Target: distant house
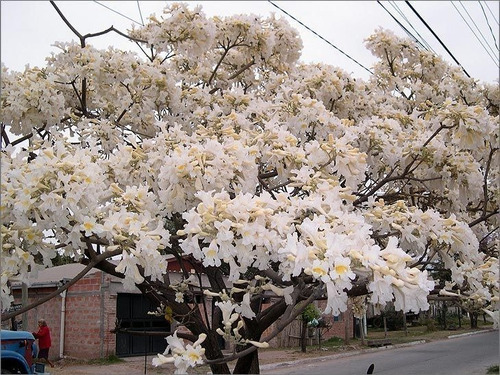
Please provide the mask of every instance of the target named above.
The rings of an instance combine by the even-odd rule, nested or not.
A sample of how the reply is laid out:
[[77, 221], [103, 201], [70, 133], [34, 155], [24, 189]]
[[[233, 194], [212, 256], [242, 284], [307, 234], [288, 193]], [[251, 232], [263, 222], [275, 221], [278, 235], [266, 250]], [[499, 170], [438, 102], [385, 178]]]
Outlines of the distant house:
[[[158, 308], [138, 291], [132, 292], [124, 290], [120, 279], [93, 268], [88, 274], [58, 296], [27, 312], [28, 330], [36, 331], [38, 319], [44, 318], [51, 330], [52, 346], [50, 353], [51, 358], [101, 358], [114, 354], [121, 356], [143, 355], [146, 351], [150, 353], [164, 352], [166, 345], [165, 340], [161, 337], [134, 336], [125, 334], [115, 334], [110, 332], [119, 320], [121, 327], [147, 331], [171, 331], [170, 324], [163, 318], [158, 318], [146, 313]], [[36, 279], [31, 282], [28, 288], [28, 303], [32, 303], [54, 291], [64, 283], [74, 278], [85, 267], [80, 264], [68, 264], [39, 271]], [[19, 284], [12, 287], [16, 305], [20, 305], [22, 300], [22, 289]], [[171, 280], [180, 279], [180, 273], [173, 271], [170, 275]]]
[[[317, 328], [308, 329], [307, 340], [307, 345], [318, 344], [319, 336], [322, 342], [334, 337], [346, 340], [359, 336], [356, 329], [359, 329], [360, 320], [355, 320], [353, 316], [350, 302], [349, 301], [347, 311], [336, 316], [324, 313], [321, 317], [322, 325]], [[273, 347], [288, 347], [300, 345], [301, 330], [302, 323], [300, 319], [297, 319], [289, 325], [268, 344]], [[318, 300], [313, 303], [323, 312], [326, 307], [326, 300]], [[275, 327], [271, 326], [263, 335], [264, 338]]]
[[[51, 358], [103, 358], [114, 354], [121, 357], [160, 353], [165, 350], [166, 342], [162, 336], [141, 336], [111, 333], [119, 320], [121, 328], [130, 328], [141, 331], [160, 331], [171, 332], [173, 327], [162, 317], [156, 317], [147, 313], [154, 310], [158, 307], [136, 290], [132, 292], [124, 290], [120, 279], [93, 268], [88, 274], [58, 296], [27, 312], [28, 331], [36, 331], [38, 319], [44, 318], [51, 329], [52, 345], [50, 352]], [[47, 295], [76, 276], [85, 267], [80, 264], [68, 264], [39, 271], [36, 277], [31, 280], [28, 289], [27, 303], [31, 303]], [[353, 336], [353, 322], [352, 315], [349, 311], [338, 317], [323, 316], [329, 326], [328, 330], [323, 329], [323, 340], [336, 336], [342, 338]], [[296, 346], [300, 343], [296, 338], [300, 324], [292, 324], [269, 343], [272, 347]], [[172, 283], [180, 280], [179, 266], [173, 261], [169, 266], [169, 276]], [[22, 297], [22, 289], [20, 284], [14, 284], [12, 288], [15, 300], [14, 308], [21, 305]], [[325, 301], [317, 301], [317, 305], [321, 308]], [[207, 280], [203, 278], [203, 286], [208, 286]], [[207, 308], [212, 309], [212, 303], [207, 303]], [[22, 315], [15, 317], [20, 320]], [[210, 317], [212, 311], [207, 311]]]

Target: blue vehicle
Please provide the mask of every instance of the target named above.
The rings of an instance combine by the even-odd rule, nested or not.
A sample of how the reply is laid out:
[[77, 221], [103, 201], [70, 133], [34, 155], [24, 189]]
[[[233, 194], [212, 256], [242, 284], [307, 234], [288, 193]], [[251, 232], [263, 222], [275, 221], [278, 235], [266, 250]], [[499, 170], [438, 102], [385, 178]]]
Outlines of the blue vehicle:
[[38, 352], [38, 348], [35, 342], [35, 338], [31, 332], [23, 331], [19, 331], [1, 330], [0, 336], [1, 346], [1, 374], [37, 374], [39, 369], [40, 369], [43, 374], [44, 369], [40, 368], [45, 366], [39, 364], [35, 364], [34, 360], [37, 356]]

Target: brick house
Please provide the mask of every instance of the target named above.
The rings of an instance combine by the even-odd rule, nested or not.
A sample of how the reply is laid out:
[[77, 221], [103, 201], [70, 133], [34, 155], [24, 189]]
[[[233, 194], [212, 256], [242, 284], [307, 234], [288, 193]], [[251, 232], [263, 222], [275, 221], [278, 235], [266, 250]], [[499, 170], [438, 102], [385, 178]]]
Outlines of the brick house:
[[[119, 320], [122, 328], [131, 328], [142, 331], [173, 331], [166, 319], [155, 317], [146, 313], [156, 309], [157, 305], [154, 305], [137, 290], [132, 292], [124, 290], [120, 279], [93, 268], [82, 278], [64, 292], [45, 303], [27, 312], [27, 330], [32, 331], [37, 330], [37, 319], [44, 318], [51, 330], [52, 343], [50, 358], [103, 358], [114, 354], [122, 357], [163, 352], [166, 346], [164, 338], [157, 336], [139, 336], [111, 333]], [[68, 264], [39, 271], [36, 277], [31, 281], [27, 291], [27, 303], [32, 303], [54, 291], [64, 283], [74, 278], [85, 267], [80, 264]], [[353, 337], [353, 320], [350, 310], [338, 317], [328, 316], [322, 317], [329, 325], [329, 330], [322, 329], [322, 340], [335, 336], [342, 338]], [[269, 343], [272, 347], [295, 346], [300, 344], [297, 338], [300, 334], [300, 322], [295, 321]], [[181, 279], [178, 265], [173, 263], [169, 265], [169, 276], [172, 283]], [[22, 286], [14, 284], [12, 288], [16, 306], [20, 306], [22, 299]], [[320, 309], [325, 307], [326, 301], [315, 301]], [[208, 286], [208, 281], [202, 277], [204, 286]], [[206, 307], [211, 310], [212, 304], [209, 300]], [[16, 319], [23, 319], [21, 314]], [[207, 311], [209, 317], [212, 311]]]
[[[110, 333], [119, 319], [122, 327], [146, 331], [150, 330], [170, 332], [171, 326], [165, 319], [148, 315], [147, 312], [157, 308], [137, 290], [132, 292], [124, 290], [120, 279], [93, 268], [82, 278], [60, 295], [27, 312], [27, 330], [34, 332], [37, 328], [37, 321], [41, 318], [45, 319], [51, 330], [52, 346], [50, 352], [50, 358], [101, 358], [115, 354], [121, 356], [143, 355], [145, 351], [149, 353], [163, 352], [167, 344], [162, 337], [135, 336]], [[64, 283], [75, 277], [85, 267], [80, 264], [68, 264], [39, 271], [37, 276], [29, 285], [27, 295], [29, 304], [53, 292]], [[14, 306], [22, 304], [22, 286], [14, 284], [12, 288], [14, 299]], [[180, 273], [171, 272], [170, 276], [171, 280], [180, 279]], [[22, 314], [15, 319], [22, 320]]]

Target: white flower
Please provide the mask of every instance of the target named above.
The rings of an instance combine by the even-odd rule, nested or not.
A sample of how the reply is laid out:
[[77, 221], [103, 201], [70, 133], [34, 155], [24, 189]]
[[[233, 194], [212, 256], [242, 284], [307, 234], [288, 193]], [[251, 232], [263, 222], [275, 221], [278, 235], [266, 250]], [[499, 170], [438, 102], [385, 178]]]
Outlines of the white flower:
[[500, 312], [499, 310], [495, 311], [491, 311], [487, 309], [483, 309], [484, 312], [490, 316], [493, 320], [493, 329], [497, 329], [499, 326], [500, 316]]
[[137, 258], [130, 255], [125, 251], [122, 254], [122, 259], [119, 263], [115, 268], [116, 272], [124, 273], [126, 279], [133, 282], [137, 284], [141, 284], [144, 280], [144, 279], [140, 274], [137, 264]]
[[311, 275], [316, 279], [320, 279], [326, 282], [328, 279], [329, 266], [327, 262], [324, 260], [315, 259], [317, 260], [314, 260], [311, 266], [305, 270], [305, 273]]
[[256, 315], [255, 314], [251, 308], [250, 303], [250, 297], [251, 297], [250, 293], [245, 293], [243, 297], [243, 299], [240, 305], [236, 306], [235, 311], [239, 313], [243, 316], [249, 319], [253, 319]]
[[346, 257], [337, 257], [334, 261], [334, 266], [331, 272], [330, 271], [330, 276], [332, 280], [339, 278], [343, 280], [350, 280], [354, 279], [356, 275], [353, 272], [350, 267], [351, 260]]
[[175, 302], [179, 303], [183, 303], [184, 301], [184, 294], [181, 292], [176, 292], [175, 295]]
[[346, 311], [347, 307], [347, 299], [348, 299], [347, 295], [343, 290], [338, 288], [333, 282], [329, 281], [325, 283], [327, 290], [327, 305], [324, 311], [325, 314], [339, 315], [340, 312]]
[[152, 359], [152, 362], [153, 366], [157, 367], [161, 365], [169, 363], [173, 363], [175, 359], [172, 357], [167, 357], [161, 354], [157, 354], [157, 357]]
[[255, 346], [259, 348], [267, 348], [269, 347], [269, 343], [265, 342], [258, 342], [250, 340], [246, 340], [245, 342]]
[[[206, 339], [206, 334], [200, 334], [198, 340], [191, 345], [189, 343], [185, 348], [183, 341], [177, 337], [177, 332], [176, 330], [172, 336], [167, 337], [168, 346], [163, 354], [158, 354], [156, 358], [154, 358], [152, 362], [154, 366], [159, 366], [166, 363], [171, 363], [173, 362], [176, 368], [175, 374], [185, 374], [188, 368], [196, 366], [198, 364], [203, 364], [203, 356], [206, 350], [200, 346]], [[173, 357], [166, 357], [166, 355], [171, 352]]]
[[233, 304], [228, 300], [229, 301], [220, 302], [216, 302], [215, 305], [219, 307], [221, 310], [223, 316], [222, 317], [222, 323], [223, 323], [225, 327], [229, 329], [234, 322], [238, 319], [238, 314], [234, 313], [235, 314], [232, 313], [235, 309], [237, 306]]
[[293, 301], [291, 294], [294, 290], [294, 286], [292, 285], [289, 286], [285, 288], [281, 288], [274, 285], [270, 283], [266, 284], [265, 283], [262, 287], [263, 290], [269, 290], [273, 291], [276, 295], [284, 297], [286, 304], [290, 305]]
[[102, 225], [97, 223], [95, 217], [84, 216], [82, 222], [80, 226], [80, 230], [85, 232], [85, 236], [90, 236], [95, 233], [96, 234], [98, 234], [102, 233], [103, 229]]
[[384, 305], [393, 299], [393, 291], [391, 286], [391, 282], [393, 278], [391, 276], [383, 275], [376, 271], [374, 271], [374, 276], [373, 281], [368, 283], [368, 291], [372, 292], [371, 298], [371, 302], [375, 304]]

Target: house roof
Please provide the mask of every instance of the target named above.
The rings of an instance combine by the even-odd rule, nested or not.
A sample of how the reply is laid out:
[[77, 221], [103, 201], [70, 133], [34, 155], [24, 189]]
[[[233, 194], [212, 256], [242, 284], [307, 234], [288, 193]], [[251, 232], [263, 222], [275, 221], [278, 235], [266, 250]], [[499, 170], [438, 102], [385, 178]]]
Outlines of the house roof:
[[[67, 264], [48, 268], [34, 272], [29, 272], [29, 281], [28, 283], [29, 287], [44, 287], [55, 286], [61, 282], [72, 279], [80, 273], [85, 267], [84, 265], [77, 263]], [[14, 281], [11, 288], [15, 289], [21, 287], [21, 281]], [[100, 271], [97, 269], [93, 268], [85, 275], [90, 275]]]
[[[85, 266], [79, 263], [72, 263], [63, 265], [47, 268], [34, 272], [30, 272], [29, 275], [28, 287], [32, 288], [57, 287], [77, 276], [85, 267]], [[169, 272], [170, 282], [175, 283], [182, 281], [182, 271], [171, 270]], [[21, 281], [17, 280], [12, 280], [11, 289], [20, 289], [22, 285]], [[206, 286], [210, 285], [206, 274], [201, 274], [202, 281], [202, 285]], [[101, 271], [93, 267], [84, 277]], [[116, 277], [116, 281], [120, 282], [122, 281]], [[229, 282], [228, 285], [233, 284]]]

